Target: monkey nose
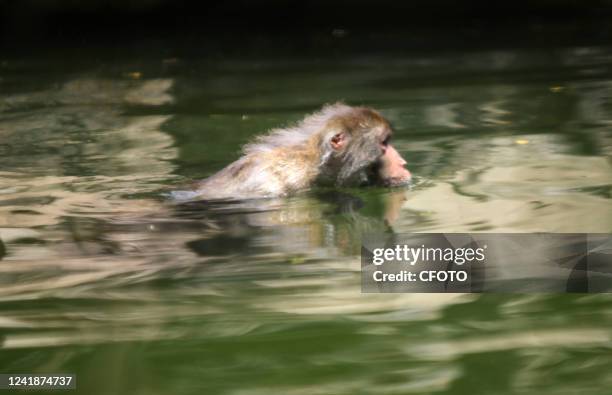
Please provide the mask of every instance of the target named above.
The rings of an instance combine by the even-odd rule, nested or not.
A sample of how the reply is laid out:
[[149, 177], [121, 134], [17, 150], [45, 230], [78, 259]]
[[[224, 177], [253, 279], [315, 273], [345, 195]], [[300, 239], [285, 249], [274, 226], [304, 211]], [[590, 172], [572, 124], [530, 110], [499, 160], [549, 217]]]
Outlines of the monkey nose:
[[395, 173], [394, 175], [396, 179], [397, 179], [399, 183], [406, 183], [410, 181], [412, 177], [412, 176], [411, 172], [407, 169], [403, 167], [400, 167]]

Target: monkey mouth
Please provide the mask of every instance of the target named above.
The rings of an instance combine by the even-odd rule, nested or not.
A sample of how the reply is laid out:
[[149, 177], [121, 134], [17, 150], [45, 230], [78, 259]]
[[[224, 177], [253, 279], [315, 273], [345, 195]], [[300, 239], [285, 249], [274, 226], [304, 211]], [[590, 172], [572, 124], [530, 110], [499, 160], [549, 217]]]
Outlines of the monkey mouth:
[[398, 166], [390, 170], [383, 171], [380, 161], [370, 166], [367, 170], [367, 180], [366, 184], [370, 186], [397, 187], [405, 186], [410, 184], [412, 177], [411, 172], [402, 166]]
[[411, 181], [411, 176], [407, 176], [409, 177], [394, 177], [382, 179], [381, 180], [379, 184], [386, 187], [399, 187], [409, 185]]

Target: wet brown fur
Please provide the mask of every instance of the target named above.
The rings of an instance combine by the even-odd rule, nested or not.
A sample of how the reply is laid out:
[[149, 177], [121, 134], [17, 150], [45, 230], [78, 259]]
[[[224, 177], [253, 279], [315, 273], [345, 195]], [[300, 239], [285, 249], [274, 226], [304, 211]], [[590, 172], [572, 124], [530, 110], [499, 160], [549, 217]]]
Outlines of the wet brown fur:
[[[273, 130], [269, 134], [260, 137], [244, 148], [245, 155], [209, 178], [200, 182], [197, 193], [204, 198], [233, 198], [283, 196], [307, 189], [316, 184], [324, 184], [342, 186], [357, 184], [364, 181], [366, 174], [365, 169], [377, 161], [384, 154], [379, 144], [391, 134], [391, 127], [388, 121], [377, 112], [365, 107], [350, 107], [340, 103], [326, 107], [306, 118], [295, 126], [290, 128]], [[343, 133], [347, 141], [345, 146], [338, 150], [333, 150], [330, 142], [332, 137]]]

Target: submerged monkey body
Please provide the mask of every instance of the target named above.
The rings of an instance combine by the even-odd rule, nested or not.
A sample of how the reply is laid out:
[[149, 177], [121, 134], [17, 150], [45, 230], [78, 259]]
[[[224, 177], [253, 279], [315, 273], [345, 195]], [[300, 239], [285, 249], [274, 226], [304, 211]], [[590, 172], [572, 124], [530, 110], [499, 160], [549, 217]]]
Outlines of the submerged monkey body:
[[409, 181], [410, 173], [402, 166], [406, 163], [388, 143], [391, 135], [391, 128], [387, 120], [374, 110], [363, 107], [353, 107], [339, 103], [325, 106], [322, 110], [308, 116], [292, 127], [273, 130], [243, 147], [243, 156], [210, 177], [197, 183], [194, 194], [197, 199], [242, 199], [289, 196], [317, 185], [344, 186], [359, 186], [367, 183], [400, 184]]

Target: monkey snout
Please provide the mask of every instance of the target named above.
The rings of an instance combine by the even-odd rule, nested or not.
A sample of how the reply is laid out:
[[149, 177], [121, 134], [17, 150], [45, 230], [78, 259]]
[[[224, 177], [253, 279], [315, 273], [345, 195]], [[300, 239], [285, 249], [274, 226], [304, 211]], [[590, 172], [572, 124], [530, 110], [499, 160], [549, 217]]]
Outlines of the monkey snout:
[[386, 152], [381, 159], [379, 169], [379, 176], [383, 184], [392, 186], [406, 184], [411, 180], [411, 172], [404, 167], [407, 163], [392, 145], [388, 145]]
[[406, 161], [393, 146], [389, 145], [387, 148], [387, 151], [384, 156], [385, 156], [384, 160], [390, 164], [390, 165], [395, 166], [399, 166], [404, 167], [407, 163]]
[[397, 166], [394, 166], [389, 169], [386, 175], [387, 181], [393, 185], [397, 185], [406, 183], [410, 181], [412, 177], [410, 171], [401, 165], [398, 164]]

